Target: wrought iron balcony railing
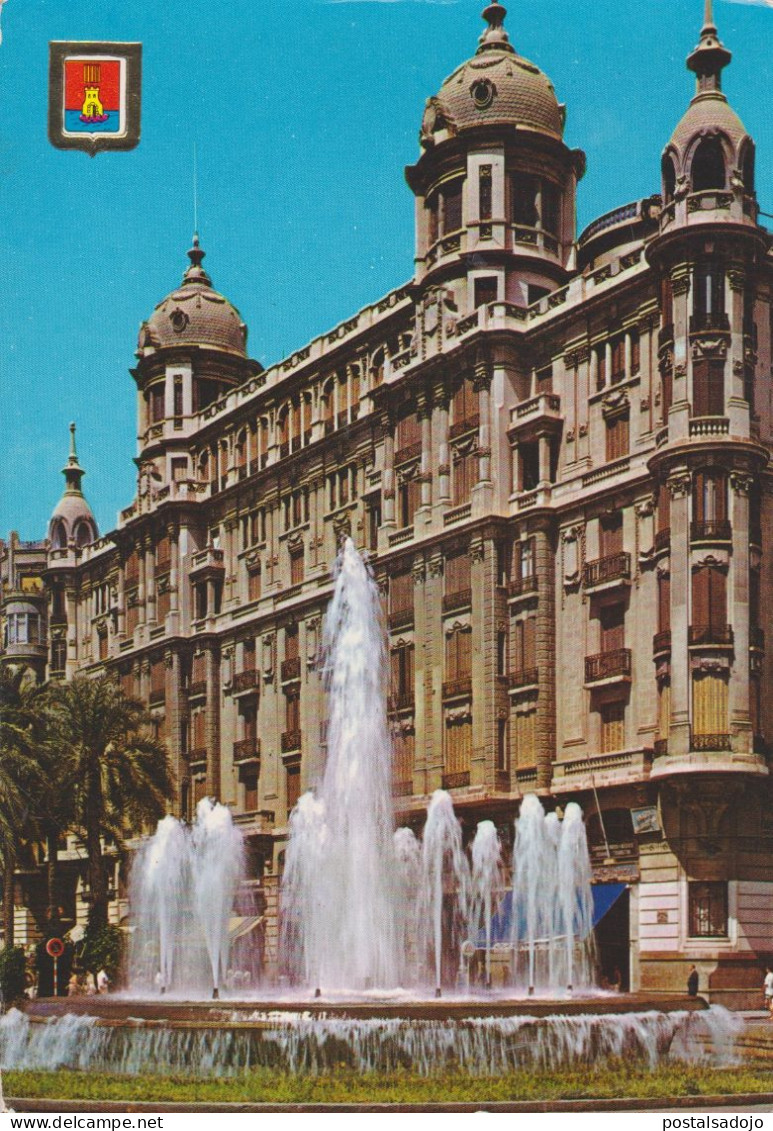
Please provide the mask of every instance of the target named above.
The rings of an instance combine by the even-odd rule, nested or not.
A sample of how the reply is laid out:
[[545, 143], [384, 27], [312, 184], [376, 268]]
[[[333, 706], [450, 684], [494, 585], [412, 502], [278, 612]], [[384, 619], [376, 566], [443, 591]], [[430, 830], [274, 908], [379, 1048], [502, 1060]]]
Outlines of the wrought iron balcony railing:
[[472, 689], [472, 681], [471, 676], [464, 676], [444, 681], [442, 688], [442, 695], [444, 699], [454, 698], [471, 695]]
[[258, 673], [256, 669], [250, 668], [236, 674], [233, 681], [233, 690], [236, 694], [254, 689], [258, 686]]
[[472, 589], [464, 589], [444, 596], [442, 602], [443, 613], [469, 607], [472, 602]]
[[620, 552], [588, 563], [584, 566], [583, 573], [585, 587], [595, 586], [613, 581], [630, 579], [631, 567], [631, 555], [626, 552]]
[[591, 683], [616, 678], [630, 678], [632, 668], [631, 661], [632, 655], [631, 650], [625, 648], [586, 657], [585, 662], [585, 683]]
[[286, 682], [299, 679], [301, 672], [301, 664], [300, 657], [292, 657], [282, 661], [281, 668], [281, 678], [282, 682]]
[[726, 624], [698, 624], [689, 626], [689, 645], [713, 645], [732, 646], [734, 639], [732, 627]]
[[732, 537], [732, 529], [730, 521], [726, 519], [703, 519], [701, 520], [693, 520], [690, 525], [690, 532], [691, 540], [704, 540], [709, 539], [713, 540], [730, 541]]

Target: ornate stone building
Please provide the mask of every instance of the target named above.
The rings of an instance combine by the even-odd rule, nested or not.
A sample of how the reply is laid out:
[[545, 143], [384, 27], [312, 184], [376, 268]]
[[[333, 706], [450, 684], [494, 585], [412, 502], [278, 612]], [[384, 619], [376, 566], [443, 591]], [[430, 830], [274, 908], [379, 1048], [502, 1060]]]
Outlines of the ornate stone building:
[[721, 91], [721, 72], [730, 60], [709, 14], [688, 63], [698, 87], [662, 156], [660, 191], [599, 218], [577, 237], [574, 201], [586, 158], [563, 142], [565, 113], [548, 78], [509, 43], [502, 5], [491, 3], [478, 50], [426, 103], [418, 162], [405, 171], [417, 208], [415, 278], [267, 370], [247, 356], [247, 331], [236, 309], [213, 288], [196, 239], [183, 280], [142, 325], [133, 375], [138, 389], [138, 491], [116, 529], [100, 539], [79, 493], [77, 458], [66, 469], [68, 490], [52, 522], [44, 579], [49, 599], [49, 676], [109, 670], [147, 703], [173, 754], [177, 785], [174, 810], [187, 817], [204, 794], [231, 804], [250, 842], [252, 875], [267, 909], [266, 962], [275, 963], [277, 891], [290, 809], [318, 778], [325, 756], [325, 702], [317, 661], [336, 548], [345, 534], [369, 552], [384, 595], [391, 661], [396, 803], [402, 818], [420, 828], [431, 791], [448, 788], [469, 836], [480, 818], [493, 818], [508, 842], [522, 795], [536, 791], [550, 808], [577, 799], [587, 815], [597, 881], [627, 886], [599, 929], [602, 964], [634, 989], [681, 989], [693, 960], [714, 1001], [757, 1003], [760, 959], [773, 949], [773, 824], [769, 770], [773, 686], [763, 630], [773, 602], [773, 498], [770, 475], [773, 264], [770, 234], [758, 223], [754, 143]]

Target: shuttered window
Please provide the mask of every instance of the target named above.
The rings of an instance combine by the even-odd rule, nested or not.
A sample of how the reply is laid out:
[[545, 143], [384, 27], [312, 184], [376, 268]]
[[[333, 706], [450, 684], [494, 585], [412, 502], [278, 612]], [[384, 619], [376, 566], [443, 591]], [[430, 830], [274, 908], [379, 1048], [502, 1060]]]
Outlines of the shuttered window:
[[447, 720], [445, 735], [445, 752], [444, 765], [446, 774], [456, 774], [469, 773], [471, 765], [472, 741], [472, 720], [468, 718], [459, 720]]

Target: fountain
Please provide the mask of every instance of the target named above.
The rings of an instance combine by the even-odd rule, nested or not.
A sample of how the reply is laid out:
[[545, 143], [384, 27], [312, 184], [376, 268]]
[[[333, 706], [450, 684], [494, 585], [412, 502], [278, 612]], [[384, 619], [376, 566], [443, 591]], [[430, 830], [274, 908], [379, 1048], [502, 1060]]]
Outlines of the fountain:
[[[506, 892], [501, 843], [494, 823], [482, 820], [472, 841], [470, 866], [450, 794], [438, 789], [431, 797], [421, 840], [408, 828], [395, 829], [391, 797], [391, 748], [386, 710], [386, 647], [378, 591], [370, 572], [349, 539], [340, 556], [324, 634], [325, 676], [329, 705], [328, 750], [324, 772], [316, 788], [301, 797], [291, 815], [281, 895], [281, 967], [292, 987], [235, 996], [229, 982], [229, 928], [243, 872], [244, 845], [227, 808], [208, 800], [200, 802], [192, 829], [167, 816], [137, 855], [130, 886], [133, 922], [129, 996], [36, 1003], [0, 1018], [0, 1064], [6, 1067], [48, 1066], [135, 1072], [139, 1070], [231, 1074], [264, 1064], [299, 1072], [333, 1071], [342, 1059], [362, 1072], [408, 1067], [426, 1075], [452, 1066], [473, 1074], [594, 1063], [622, 1055], [652, 1064], [669, 1055], [693, 1058], [710, 1046], [715, 1057], [727, 1056], [737, 1022], [725, 1011], [680, 998], [652, 1004], [594, 990], [591, 871], [582, 813], [575, 803], [547, 815], [537, 796], [523, 797], [515, 826], [511, 892]], [[460, 959], [476, 954], [484, 960], [485, 988], [473, 1001]], [[509, 965], [509, 985], [491, 989], [495, 918], [499, 953]], [[211, 995], [222, 998], [216, 1006], [193, 1003]]]
[[130, 897], [134, 929], [131, 942], [129, 983], [132, 993], [179, 991], [196, 997], [209, 992], [217, 999], [227, 976], [229, 953], [229, 922], [244, 871], [244, 844], [227, 808], [204, 797], [197, 806], [196, 819], [191, 829], [170, 815], [159, 822], [156, 833], [139, 849], [131, 870]]

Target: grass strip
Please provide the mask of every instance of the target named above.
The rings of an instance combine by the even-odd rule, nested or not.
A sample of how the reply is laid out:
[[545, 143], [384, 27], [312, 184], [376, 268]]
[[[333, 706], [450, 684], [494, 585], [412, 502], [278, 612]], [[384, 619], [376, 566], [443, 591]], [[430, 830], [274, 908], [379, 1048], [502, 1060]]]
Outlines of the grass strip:
[[560, 1073], [525, 1072], [487, 1077], [472, 1077], [454, 1072], [426, 1078], [410, 1072], [362, 1075], [344, 1067], [336, 1075], [298, 1076], [262, 1068], [236, 1078], [199, 1078], [146, 1075], [122, 1076], [68, 1071], [56, 1072], [8, 1071], [2, 1075], [6, 1095], [39, 1099], [225, 1103], [391, 1103], [424, 1104], [444, 1102], [465, 1103], [581, 1099], [669, 1097], [773, 1092], [773, 1071], [746, 1067], [717, 1069], [692, 1066], [664, 1066], [651, 1071], [621, 1063], [598, 1069], [565, 1070]]

